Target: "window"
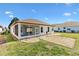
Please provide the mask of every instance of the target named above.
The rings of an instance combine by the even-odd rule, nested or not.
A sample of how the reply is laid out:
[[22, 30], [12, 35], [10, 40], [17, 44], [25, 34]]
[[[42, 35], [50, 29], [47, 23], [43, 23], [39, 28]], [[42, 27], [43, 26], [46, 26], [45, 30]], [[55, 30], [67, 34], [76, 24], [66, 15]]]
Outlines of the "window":
[[43, 27], [41, 27], [41, 34], [43, 31]]
[[76, 31], [72, 30], [71, 32], [74, 33]]
[[31, 34], [29, 35], [33, 35], [33, 28], [32, 27], [28, 28], [30, 29], [29, 33]]
[[52, 32], [54, 30], [52, 27]]
[[63, 32], [66, 32], [66, 30], [63, 30]]
[[57, 29], [60, 30], [60, 28]]
[[18, 36], [18, 25], [15, 25], [15, 31], [14, 31], [17, 36]]
[[57, 32], [61, 32], [63, 31], [59, 31]]
[[49, 26], [48, 28], [48, 33], [49, 31]]
[[40, 29], [39, 26], [35, 26], [35, 34], [39, 34], [40, 33], [39, 30]]
[[70, 30], [70, 28], [66, 29], [69, 30]]
[[63, 29], [66, 29], [66, 27], [63, 27]]
[[26, 36], [35, 34], [33, 32], [33, 27], [31, 26], [25, 25], [21, 25], [21, 36]]

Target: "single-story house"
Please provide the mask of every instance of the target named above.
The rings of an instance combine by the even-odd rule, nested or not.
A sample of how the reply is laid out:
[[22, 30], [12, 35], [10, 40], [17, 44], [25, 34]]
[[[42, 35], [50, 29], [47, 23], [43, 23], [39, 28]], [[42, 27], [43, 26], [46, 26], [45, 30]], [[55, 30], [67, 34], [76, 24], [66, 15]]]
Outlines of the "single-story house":
[[3, 28], [0, 24], [0, 33], [4, 32], [3, 31]]
[[10, 31], [12, 35], [18, 39], [22, 39], [27, 38], [38, 36], [48, 34], [52, 32], [52, 26], [49, 24], [45, 22], [39, 21], [41, 20], [33, 19], [27, 19], [23, 20], [19, 20], [13, 23], [10, 27]]
[[72, 22], [67, 22], [60, 24], [55, 24], [55, 26], [53, 28], [54, 31], [57, 32], [74, 32], [79, 33], [79, 22], [75, 22], [71, 21]]

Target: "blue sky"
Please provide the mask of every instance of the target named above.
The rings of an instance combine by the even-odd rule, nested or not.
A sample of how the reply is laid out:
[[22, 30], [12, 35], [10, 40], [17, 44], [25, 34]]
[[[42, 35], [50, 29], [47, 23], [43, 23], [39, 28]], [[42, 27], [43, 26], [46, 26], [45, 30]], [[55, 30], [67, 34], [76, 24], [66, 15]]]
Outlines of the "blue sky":
[[4, 26], [8, 26], [8, 25], [12, 19], [14, 17], [18, 17], [20, 19], [34, 18], [37, 19], [47, 22], [50, 24], [54, 24], [61, 23], [68, 21], [79, 21], [79, 4], [73, 4], [69, 3], [71, 4], [67, 3], [60, 4], [58, 3], [50, 3], [52, 4], [48, 3], [50, 4], [43, 3], [45, 4], [40, 4], [36, 3], [38, 4], [30, 3], [32, 4], [27, 3], [23, 4], [25, 3], [14, 4], [8, 3], [10, 4], [6, 3], [8, 4], [0, 4], [0, 25]]

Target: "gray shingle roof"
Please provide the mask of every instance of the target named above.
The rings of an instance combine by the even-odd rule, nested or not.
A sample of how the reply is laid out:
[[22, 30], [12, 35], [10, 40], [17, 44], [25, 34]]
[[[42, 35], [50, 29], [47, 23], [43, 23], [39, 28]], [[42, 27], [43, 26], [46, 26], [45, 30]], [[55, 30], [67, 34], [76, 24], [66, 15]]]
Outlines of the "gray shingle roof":
[[67, 22], [60, 24], [55, 25], [55, 27], [68, 27], [71, 26], [69, 27], [75, 26], [79, 26], [79, 22], [74, 22], [70, 21], [72, 22]]
[[24, 22], [28, 23], [37, 24], [49, 25], [48, 23], [41, 21], [37, 19], [24, 19], [17, 22]]

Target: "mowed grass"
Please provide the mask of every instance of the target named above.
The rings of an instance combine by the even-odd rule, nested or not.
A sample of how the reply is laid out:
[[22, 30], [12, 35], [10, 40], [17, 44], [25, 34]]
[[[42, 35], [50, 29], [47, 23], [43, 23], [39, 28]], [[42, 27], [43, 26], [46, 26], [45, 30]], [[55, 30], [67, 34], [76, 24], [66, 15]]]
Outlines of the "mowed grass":
[[8, 36], [6, 37], [10, 39], [7, 39], [10, 41], [7, 41], [7, 43], [0, 45], [0, 55], [7, 56], [74, 56], [72, 55], [76, 56], [74, 55], [79, 55], [79, 37], [78, 39], [79, 35], [79, 34], [65, 33], [61, 33], [60, 32], [61, 36], [75, 38], [76, 42], [75, 47], [71, 49], [72, 48], [69, 48], [56, 44], [49, 42], [46, 41], [41, 39], [39, 42], [33, 43], [29, 43], [18, 41], [14, 41], [10, 33]]
[[7, 55], [12, 56], [55, 56], [53, 55], [57, 56], [66, 55], [70, 55], [70, 51], [69, 53], [70, 49], [59, 45], [53, 44], [53, 43], [42, 40], [41, 41], [34, 43], [27, 43], [19, 41], [11, 42], [7, 43], [5, 48], [6, 48], [6, 52], [5, 49], [1, 49], [0, 50], [0, 51], [3, 50], [4, 50], [2, 54], [0, 52], [0, 55], [2, 55], [9, 56]]
[[62, 36], [67, 37], [74, 38], [75, 39], [79, 39], [79, 33], [60, 33]]

